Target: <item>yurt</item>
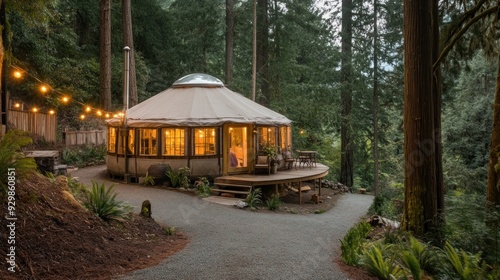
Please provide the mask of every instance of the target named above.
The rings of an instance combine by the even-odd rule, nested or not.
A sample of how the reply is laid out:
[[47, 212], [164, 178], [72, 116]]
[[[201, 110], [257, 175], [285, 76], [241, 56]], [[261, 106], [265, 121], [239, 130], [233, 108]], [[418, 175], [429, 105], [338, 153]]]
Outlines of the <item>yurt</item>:
[[177, 80], [172, 86], [126, 111], [123, 117], [107, 120], [108, 135], [106, 160], [108, 172], [114, 176], [122, 176], [126, 178], [139, 178], [146, 175], [153, 165], [167, 164], [174, 170], [189, 166], [191, 178], [202, 177], [214, 178], [222, 175], [248, 173], [252, 173], [254, 160], [259, 150], [266, 145], [281, 149], [285, 149], [291, 145], [291, 120], [227, 88], [218, 78], [205, 74], [191, 74]]

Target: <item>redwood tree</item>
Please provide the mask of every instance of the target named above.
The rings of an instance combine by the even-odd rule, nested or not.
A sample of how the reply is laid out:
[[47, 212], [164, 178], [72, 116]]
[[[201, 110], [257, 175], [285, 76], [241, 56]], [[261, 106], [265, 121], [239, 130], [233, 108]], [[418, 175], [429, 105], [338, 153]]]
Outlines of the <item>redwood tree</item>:
[[133, 40], [132, 24], [131, 9], [131, 0], [122, 0], [122, 15], [123, 37], [122, 36], [124, 48], [127, 45], [130, 49], [130, 84], [129, 107], [135, 106], [138, 102], [137, 84], [136, 80], [135, 57], [135, 52]]
[[489, 171], [487, 185], [487, 189], [486, 200], [489, 205], [500, 205], [500, 164], [499, 160], [500, 154], [500, 55], [498, 55], [498, 69], [497, 74], [495, 96], [493, 114], [493, 126], [492, 130], [489, 160]]
[[352, 96], [351, 92], [352, 88], [351, 84], [352, 70], [352, 0], [342, 0], [342, 12], [341, 45], [341, 77], [342, 81], [341, 96], [342, 109], [341, 110], [341, 169], [340, 182], [349, 187], [353, 187], [353, 143], [351, 133], [352, 132], [351, 121]]
[[226, 56], [225, 65], [225, 81], [226, 85], [230, 86], [232, 82], [233, 76], [233, 61], [234, 31], [234, 4], [233, 0], [226, 0], [226, 41], [225, 58]]
[[402, 223], [402, 228], [420, 237], [424, 237], [437, 229], [438, 221], [436, 179], [436, 141], [434, 117], [435, 103], [432, 88], [433, 43], [432, 28], [432, 1], [420, 1], [404, 0], [404, 78], [405, 82], [404, 93], [404, 146], [405, 168], [404, 190], [405, 196]]
[[100, 93], [102, 105], [104, 109], [108, 111], [111, 110], [111, 5], [110, 7], [111, 1], [109, 0], [101, 0], [100, 3], [100, 48]]

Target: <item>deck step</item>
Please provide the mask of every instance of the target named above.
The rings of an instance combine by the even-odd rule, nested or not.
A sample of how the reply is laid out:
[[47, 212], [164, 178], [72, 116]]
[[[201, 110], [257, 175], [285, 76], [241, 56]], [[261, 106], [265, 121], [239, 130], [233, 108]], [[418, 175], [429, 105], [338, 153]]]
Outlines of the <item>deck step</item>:
[[245, 194], [246, 195], [250, 193], [247, 191], [227, 190], [229, 189], [218, 189], [212, 188], [211, 191], [219, 192], [224, 193], [242, 194]]
[[217, 182], [213, 184], [216, 186], [228, 186], [233, 187], [246, 188], [250, 189], [253, 187], [250, 185], [244, 185], [229, 183], [219, 183]]

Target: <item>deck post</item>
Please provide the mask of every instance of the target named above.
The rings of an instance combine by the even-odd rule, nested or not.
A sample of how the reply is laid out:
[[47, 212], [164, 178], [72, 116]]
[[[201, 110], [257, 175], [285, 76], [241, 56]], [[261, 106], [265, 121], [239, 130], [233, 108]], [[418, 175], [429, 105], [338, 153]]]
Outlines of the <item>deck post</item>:
[[321, 196], [321, 190], [322, 182], [322, 178], [317, 179], [319, 180], [319, 196]]

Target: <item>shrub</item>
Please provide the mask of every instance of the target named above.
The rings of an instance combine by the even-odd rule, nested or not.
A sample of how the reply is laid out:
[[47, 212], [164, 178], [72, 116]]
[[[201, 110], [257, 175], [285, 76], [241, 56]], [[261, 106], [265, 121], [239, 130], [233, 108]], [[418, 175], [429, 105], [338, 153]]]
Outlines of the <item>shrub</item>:
[[261, 196], [262, 198], [262, 190], [259, 188], [255, 188], [248, 194], [245, 200], [245, 201], [251, 209], [255, 209], [257, 203], [262, 203]]
[[189, 177], [190, 171], [189, 167], [182, 167], [175, 171], [170, 167], [168, 167], [166, 173], [166, 174], [169, 179], [171, 183], [172, 187], [189, 187]]
[[105, 162], [106, 148], [104, 145], [97, 146], [93, 145], [87, 145], [82, 147], [72, 148], [67, 148], [63, 150], [62, 155], [62, 162], [66, 164], [73, 165], [80, 167], [83, 167], [93, 165], [101, 164]]
[[123, 218], [130, 211], [130, 207], [124, 205], [123, 201], [117, 201], [116, 198], [117, 194], [113, 190], [114, 186], [113, 185], [106, 189], [105, 183], [99, 184], [95, 182], [92, 182], [92, 188], [88, 195], [85, 205], [87, 209], [94, 213], [99, 217], [104, 220], [119, 219]]
[[155, 182], [153, 176], [145, 174], [147, 175], [144, 178], [143, 185], [147, 186], [148, 185], [154, 186], [155, 184]]
[[24, 154], [21, 150], [21, 148], [31, 143], [32, 139], [28, 137], [26, 133], [18, 130], [9, 130], [0, 141], [0, 174], [2, 174], [0, 181], [0, 191], [5, 193], [9, 176], [7, 176], [9, 169], [14, 170], [16, 179], [18, 179], [28, 173], [28, 172], [36, 170], [36, 164], [33, 158], [26, 158]]
[[[479, 255], [473, 255], [469, 254], [462, 250], [458, 253], [454, 247], [448, 242], [446, 242], [445, 247], [445, 253], [449, 262], [457, 276], [462, 280], [475, 279], [486, 279], [486, 275], [485, 268], [481, 268], [480, 263], [480, 259]], [[483, 278], [480, 278], [482, 274]]]
[[281, 202], [278, 194], [273, 194], [266, 202], [267, 205], [269, 210], [275, 211], [276, 210], [281, 206]]
[[211, 192], [211, 190], [209, 182], [207, 178], [205, 177], [200, 177], [196, 183], [197, 191], [198, 195], [202, 197], [206, 197], [210, 196]]
[[366, 222], [362, 222], [357, 224], [347, 232], [346, 236], [341, 241], [341, 254], [343, 262], [348, 265], [355, 266], [359, 265], [362, 253], [362, 245], [365, 241], [368, 234], [371, 230], [371, 225]]

